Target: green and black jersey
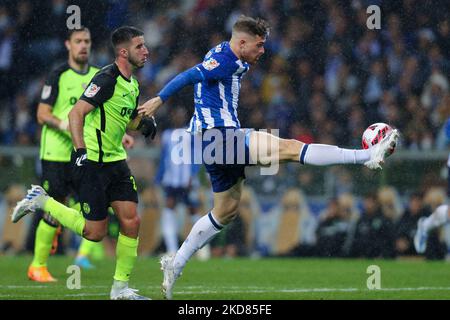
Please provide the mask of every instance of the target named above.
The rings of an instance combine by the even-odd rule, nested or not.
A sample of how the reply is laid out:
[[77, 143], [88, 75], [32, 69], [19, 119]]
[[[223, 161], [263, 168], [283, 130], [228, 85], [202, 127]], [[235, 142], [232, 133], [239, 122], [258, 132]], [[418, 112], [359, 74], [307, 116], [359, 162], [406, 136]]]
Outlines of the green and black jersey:
[[86, 146], [88, 159], [99, 163], [106, 162], [112, 162], [126, 159], [127, 155], [122, 143], [122, 139], [132, 115], [138, 105], [139, 95], [139, 86], [138, 81], [134, 78], [128, 79], [122, 75], [117, 65], [114, 63], [101, 69], [94, 77], [80, 99], [85, 101], [97, 107], [86, 116], [84, 126], [84, 139]]
[[[42, 90], [40, 102], [52, 106], [52, 114], [57, 118], [61, 120], [67, 120], [68, 114], [83, 92], [93, 77], [100, 69], [90, 65], [86, 73], [80, 73], [71, 68], [67, 61], [53, 70], [49, 75]], [[47, 161], [66, 162], [70, 162], [71, 153], [73, 149], [72, 141], [69, 133], [44, 125], [42, 129], [40, 151], [40, 158]]]

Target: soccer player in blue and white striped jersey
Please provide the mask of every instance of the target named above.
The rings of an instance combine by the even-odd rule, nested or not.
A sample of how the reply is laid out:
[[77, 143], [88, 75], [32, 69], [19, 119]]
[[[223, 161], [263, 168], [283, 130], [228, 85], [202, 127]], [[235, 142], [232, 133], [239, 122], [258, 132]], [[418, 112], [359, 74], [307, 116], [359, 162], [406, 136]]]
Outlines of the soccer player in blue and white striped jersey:
[[[295, 162], [321, 166], [337, 164], [364, 164], [372, 169], [380, 168], [386, 156], [392, 152], [398, 138], [398, 131], [394, 130], [373, 147], [366, 150], [351, 150], [323, 144], [308, 144], [292, 139], [281, 139], [271, 134], [250, 129], [241, 129], [237, 114], [237, 109], [242, 77], [248, 70], [250, 65], [255, 64], [264, 53], [264, 45], [269, 32], [269, 27], [265, 20], [242, 16], [234, 24], [230, 41], [222, 43], [211, 49], [206, 55], [203, 62], [179, 74], [160, 91], [157, 97], [151, 99], [138, 108], [140, 114], [152, 116], [167, 99], [187, 85], [195, 85], [194, 90], [195, 113], [191, 121], [190, 130], [202, 134], [202, 154], [206, 169], [209, 174], [214, 194], [214, 205], [212, 210], [195, 224], [187, 238], [175, 255], [162, 257], [161, 264], [164, 275], [163, 291], [167, 299], [171, 299], [173, 286], [190, 257], [213, 237], [236, 216], [240, 200], [243, 181], [245, 177], [245, 167], [250, 164], [269, 164], [285, 162]], [[225, 154], [227, 159], [223, 162]]]

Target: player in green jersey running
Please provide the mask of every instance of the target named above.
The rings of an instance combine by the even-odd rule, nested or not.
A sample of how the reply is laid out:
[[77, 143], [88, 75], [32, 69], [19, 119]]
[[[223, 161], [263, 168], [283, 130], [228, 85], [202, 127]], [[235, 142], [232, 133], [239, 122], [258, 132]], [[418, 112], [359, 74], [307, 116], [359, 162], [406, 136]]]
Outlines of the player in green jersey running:
[[117, 260], [113, 283], [110, 295], [111, 299], [146, 300], [149, 299], [138, 294], [136, 290], [128, 287], [128, 282], [137, 257], [138, 235], [140, 221], [137, 211], [138, 198], [136, 184], [126, 162], [127, 154], [121, 142], [126, 129], [139, 130], [146, 136], [154, 137], [156, 130], [155, 119], [136, 115], [139, 98], [139, 86], [137, 81], [132, 75], [133, 71], [143, 66], [148, 58], [148, 52], [144, 41], [143, 32], [133, 27], [120, 27], [112, 33], [112, 42], [116, 58], [114, 63], [105, 67], [96, 74], [79, 100], [69, 114], [70, 131], [75, 149], [72, 153], [72, 172], [80, 202], [82, 215], [78, 211], [63, 205], [48, 195], [42, 187], [33, 185], [25, 198], [18, 203], [13, 212], [12, 221], [16, 222], [29, 213], [41, 209], [48, 213], [62, 224], [87, 239], [100, 242], [106, 234], [108, 221], [108, 206], [112, 207], [120, 222], [120, 231], [117, 242], [116, 253]]
[[[40, 155], [42, 170], [42, 184], [47, 193], [55, 199], [61, 202], [66, 202], [69, 194], [73, 193], [73, 185], [71, 177], [71, 166], [70, 162], [73, 146], [68, 127], [68, 114], [87, 86], [90, 81], [100, 69], [88, 63], [91, 50], [91, 36], [88, 28], [83, 28], [69, 30], [65, 44], [68, 51], [68, 60], [54, 69], [48, 76], [43, 87], [37, 113], [37, 122], [42, 125]], [[47, 213], [36, 215], [38, 225], [36, 229], [34, 252], [34, 256], [27, 273], [30, 280], [41, 282], [52, 282], [57, 280], [48, 272], [47, 263], [50, 252], [56, 250], [57, 238], [59, 223]], [[80, 247], [79, 253], [85, 254], [90, 252], [97, 244], [87, 240], [83, 240]], [[127, 147], [131, 147], [134, 142], [131, 136], [126, 135], [123, 142]], [[79, 203], [74, 203], [73, 208], [79, 209]], [[87, 267], [86, 260], [77, 259], [84, 262]]]

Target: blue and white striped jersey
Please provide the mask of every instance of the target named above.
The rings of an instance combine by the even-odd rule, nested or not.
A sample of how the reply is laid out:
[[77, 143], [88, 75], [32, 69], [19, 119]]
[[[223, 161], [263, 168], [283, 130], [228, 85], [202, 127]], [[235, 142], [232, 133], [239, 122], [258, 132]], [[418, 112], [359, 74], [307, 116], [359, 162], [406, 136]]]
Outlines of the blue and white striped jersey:
[[240, 128], [240, 124], [237, 113], [238, 103], [242, 77], [249, 70], [249, 65], [237, 58], [235, 54], [231, 50], [229, 42], [224, 42], [211, 49], [206, 55], [203, 62], [195, 67], [202, 75], [203, 81], [196, 84], [194, 88], [194, 95], [195, 111], [190, 123], [188, 131], [194, 132], [212, 128], [227, 127]]
[[[180, 155], [176, 152], [182, 148], [185, 150], [190, 149], [190, 153], [193, 153], [193, 140], [190, 133], [186, 131], [186, 127], [182, 129], [167, 129], [162, 133], [161, 144], [161, 154], [158, 171], [155, 178], [157, 184], [161, 184], [163, 187], [182, 188], [187, 188], [191, 185], [194, 186], [198, 184], [198, 173], [200, 169], [200, 165], [196, 164], [192, 161], [187, 161], [181, 163], [180, 159], [173, 159]], [[174, 140], [173, 137], [174, 130], [178, 130], [174, 136], [179, 140]]]

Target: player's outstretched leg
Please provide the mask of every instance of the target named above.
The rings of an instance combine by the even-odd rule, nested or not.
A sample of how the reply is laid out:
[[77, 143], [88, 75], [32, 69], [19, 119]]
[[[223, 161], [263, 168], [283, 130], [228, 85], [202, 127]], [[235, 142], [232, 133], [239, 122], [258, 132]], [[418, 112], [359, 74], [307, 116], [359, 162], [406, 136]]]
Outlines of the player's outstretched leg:
[[265, 132], [256, 131], [250, 132], [250, 138], [249, 149], [251, 158], [259, 164], [266, 165], [275, 163], [292, 162], [298, 161], [302, 164], [307, 164], [319, 166], [323, 166], [341, 164], [363, 164], [372, 169], [379, 169], [384, 162], [385, 158], [393, 153], [399, 137], [399, 133], [396, 128], [387, 135], [376, 145], [369, 149], [345, 149], [333, 145], [317, 144], [305, 144], [300, 141], [292, 139], [281, 139], [276, 136]]
[[86, 221], [82, 215], [77, 211], [62, 204], [50, 197], [42, 187], [37, 185], [32, 185], [32, 189], [29, 189], [25, 198], [18, 202], [12, 213], [11, 218], [12, 222], [16, 223], [27, 214], [34, 213], [38, 208], [49, 214], [63, 225], [78, 234], [82, 236]]
[[445, 224], [448, 220], [448, 205], [441, 205], [428, 217], [423, 217], [418, 220], [417, 229], [414, 238], [414, 243], [415, 249], [417, 253], [422, 254], [426, 251], [428, 234], [430, 231]]

